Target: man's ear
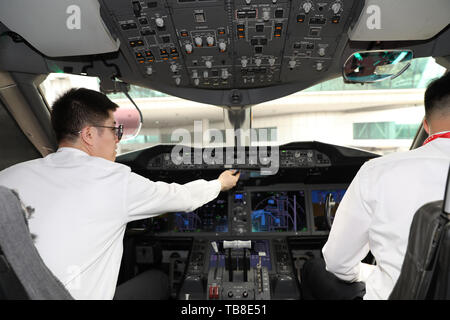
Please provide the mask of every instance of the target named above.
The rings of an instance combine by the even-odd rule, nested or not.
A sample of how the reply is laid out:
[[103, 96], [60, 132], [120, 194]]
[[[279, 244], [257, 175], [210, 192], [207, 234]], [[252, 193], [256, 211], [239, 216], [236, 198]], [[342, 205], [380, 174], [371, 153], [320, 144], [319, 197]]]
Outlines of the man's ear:
[[91, 146], [93, 145], [94, 135], [95, 134], [94, 132], [95, 128], [93, 127], [89, 127], [89, 126], [82, 129], [80, 135], [81, 142], [89, 146]]
[[424, 118], [423, 123], [424, 130], [426, 131], [429, 136], [430, 133], [430, 127], [427, 120], [425, 119], [427, 118]]

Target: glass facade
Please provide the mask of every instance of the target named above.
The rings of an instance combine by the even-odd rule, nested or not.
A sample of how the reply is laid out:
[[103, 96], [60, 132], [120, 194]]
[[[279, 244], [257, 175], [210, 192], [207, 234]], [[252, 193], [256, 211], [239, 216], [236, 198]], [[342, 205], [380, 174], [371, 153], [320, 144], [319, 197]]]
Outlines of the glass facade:
[[401, 124], [394, 122], [373, 122], [371, 123], [353, 123], [353, 137], [355, 140], [360, 139], [413, 139], [417, 131], [421, 124]]

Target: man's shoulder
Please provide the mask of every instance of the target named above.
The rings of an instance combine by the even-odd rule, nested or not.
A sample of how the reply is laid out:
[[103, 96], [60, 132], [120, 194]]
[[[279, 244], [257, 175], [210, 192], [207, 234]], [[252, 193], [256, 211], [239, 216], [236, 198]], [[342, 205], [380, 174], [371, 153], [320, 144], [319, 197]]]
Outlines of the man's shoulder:
[[126, 165], [101, 158], [100, 157], [88, 156], [86, 161], [85, 164], [90, 166], [94, 166], [105, 170], [120, 170], [131, 171], [130, 167], [126, 166]]
[[14, 172], [21, 171], [25, 170], [25, 169], [34, 167], [39, 165], [42, 164], [43, 158], [37, 158], [39, 159], [35, 159], [22, 162], [12, 165], [0, 171], [0, 176], [5, 174], [9, 174]]
[[414, 163], [426, 159], [433, 158], [434, 155], [424, 148], [422, 147], [416, 149], [400, 152], [388, 154], [381, 157], [375, 158], [368, 161], [365, 165], [366, 168], [374, 169], [374, 168], [386, 166], [392, 166], [398, 163], [406, 164], [409, 163]]
[[3, 177], [20, 174], [25, 174], [30, 171], [37, 171], [42, 170], [46, 172], [49, 170], [58, 169], [74, 169], [75, 167], [82, 168], [90, 168], [99, 171], [113, 171], [127, 173], [131, 172], [131, 168], [123, 164], [96, 157], [86, 155], [86, 157], [66, 157], [55, 152], [44, 157], [15, 164], [7, 168], [0, 172], [0, 178]]

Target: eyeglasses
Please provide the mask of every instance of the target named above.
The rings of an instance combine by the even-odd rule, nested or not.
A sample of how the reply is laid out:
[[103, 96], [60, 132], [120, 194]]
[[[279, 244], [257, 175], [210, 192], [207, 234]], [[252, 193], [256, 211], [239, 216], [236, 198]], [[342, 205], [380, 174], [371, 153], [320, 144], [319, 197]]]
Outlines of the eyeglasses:
[[[125, 125], [121, 124], [117, 127], [111, 126], [105, 126], [95, 125], [91, 127], [96, 127], [107, 128], [114, 129], [116, 135], [119, 141], [120, 141], [123, 135], [124, 130], [124, 126]], [[83, 131], [79, 131], [75, 134], [79, 134]]]
[[120, 142], [123, 135], [124, 127], [123, 123], [122, 125], [121, 123], [118, 127], [108, 126], [101, 126], [97, 125], [92, 127], [96, 127], [107, 128], [114, 129], [115, 133], [115, 134]]

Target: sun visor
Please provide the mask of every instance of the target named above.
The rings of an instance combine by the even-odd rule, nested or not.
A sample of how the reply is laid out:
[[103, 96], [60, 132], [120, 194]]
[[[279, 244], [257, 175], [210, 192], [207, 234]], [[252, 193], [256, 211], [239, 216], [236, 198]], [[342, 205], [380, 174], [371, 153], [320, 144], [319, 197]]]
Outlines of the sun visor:
[[23, 0], [15, 0], [13, 1], [0, 1], [0, 21], [12, 31], [20, 35], [35, 48], [46, 56], [53, 57], [99, 54], [118, 51], [121, 42], [112, 36], [106, 27], [100, 15], [100, 5], [97, 0]]
[[365, 5], [360, 17], [355, 25], [349, 32], [349, 39], [353, 41], [393, 41], [424, 40], [432, 38], [441, 31], [449, 24], [450, 4], [449, 0], [377, 0], [366, 0]]

